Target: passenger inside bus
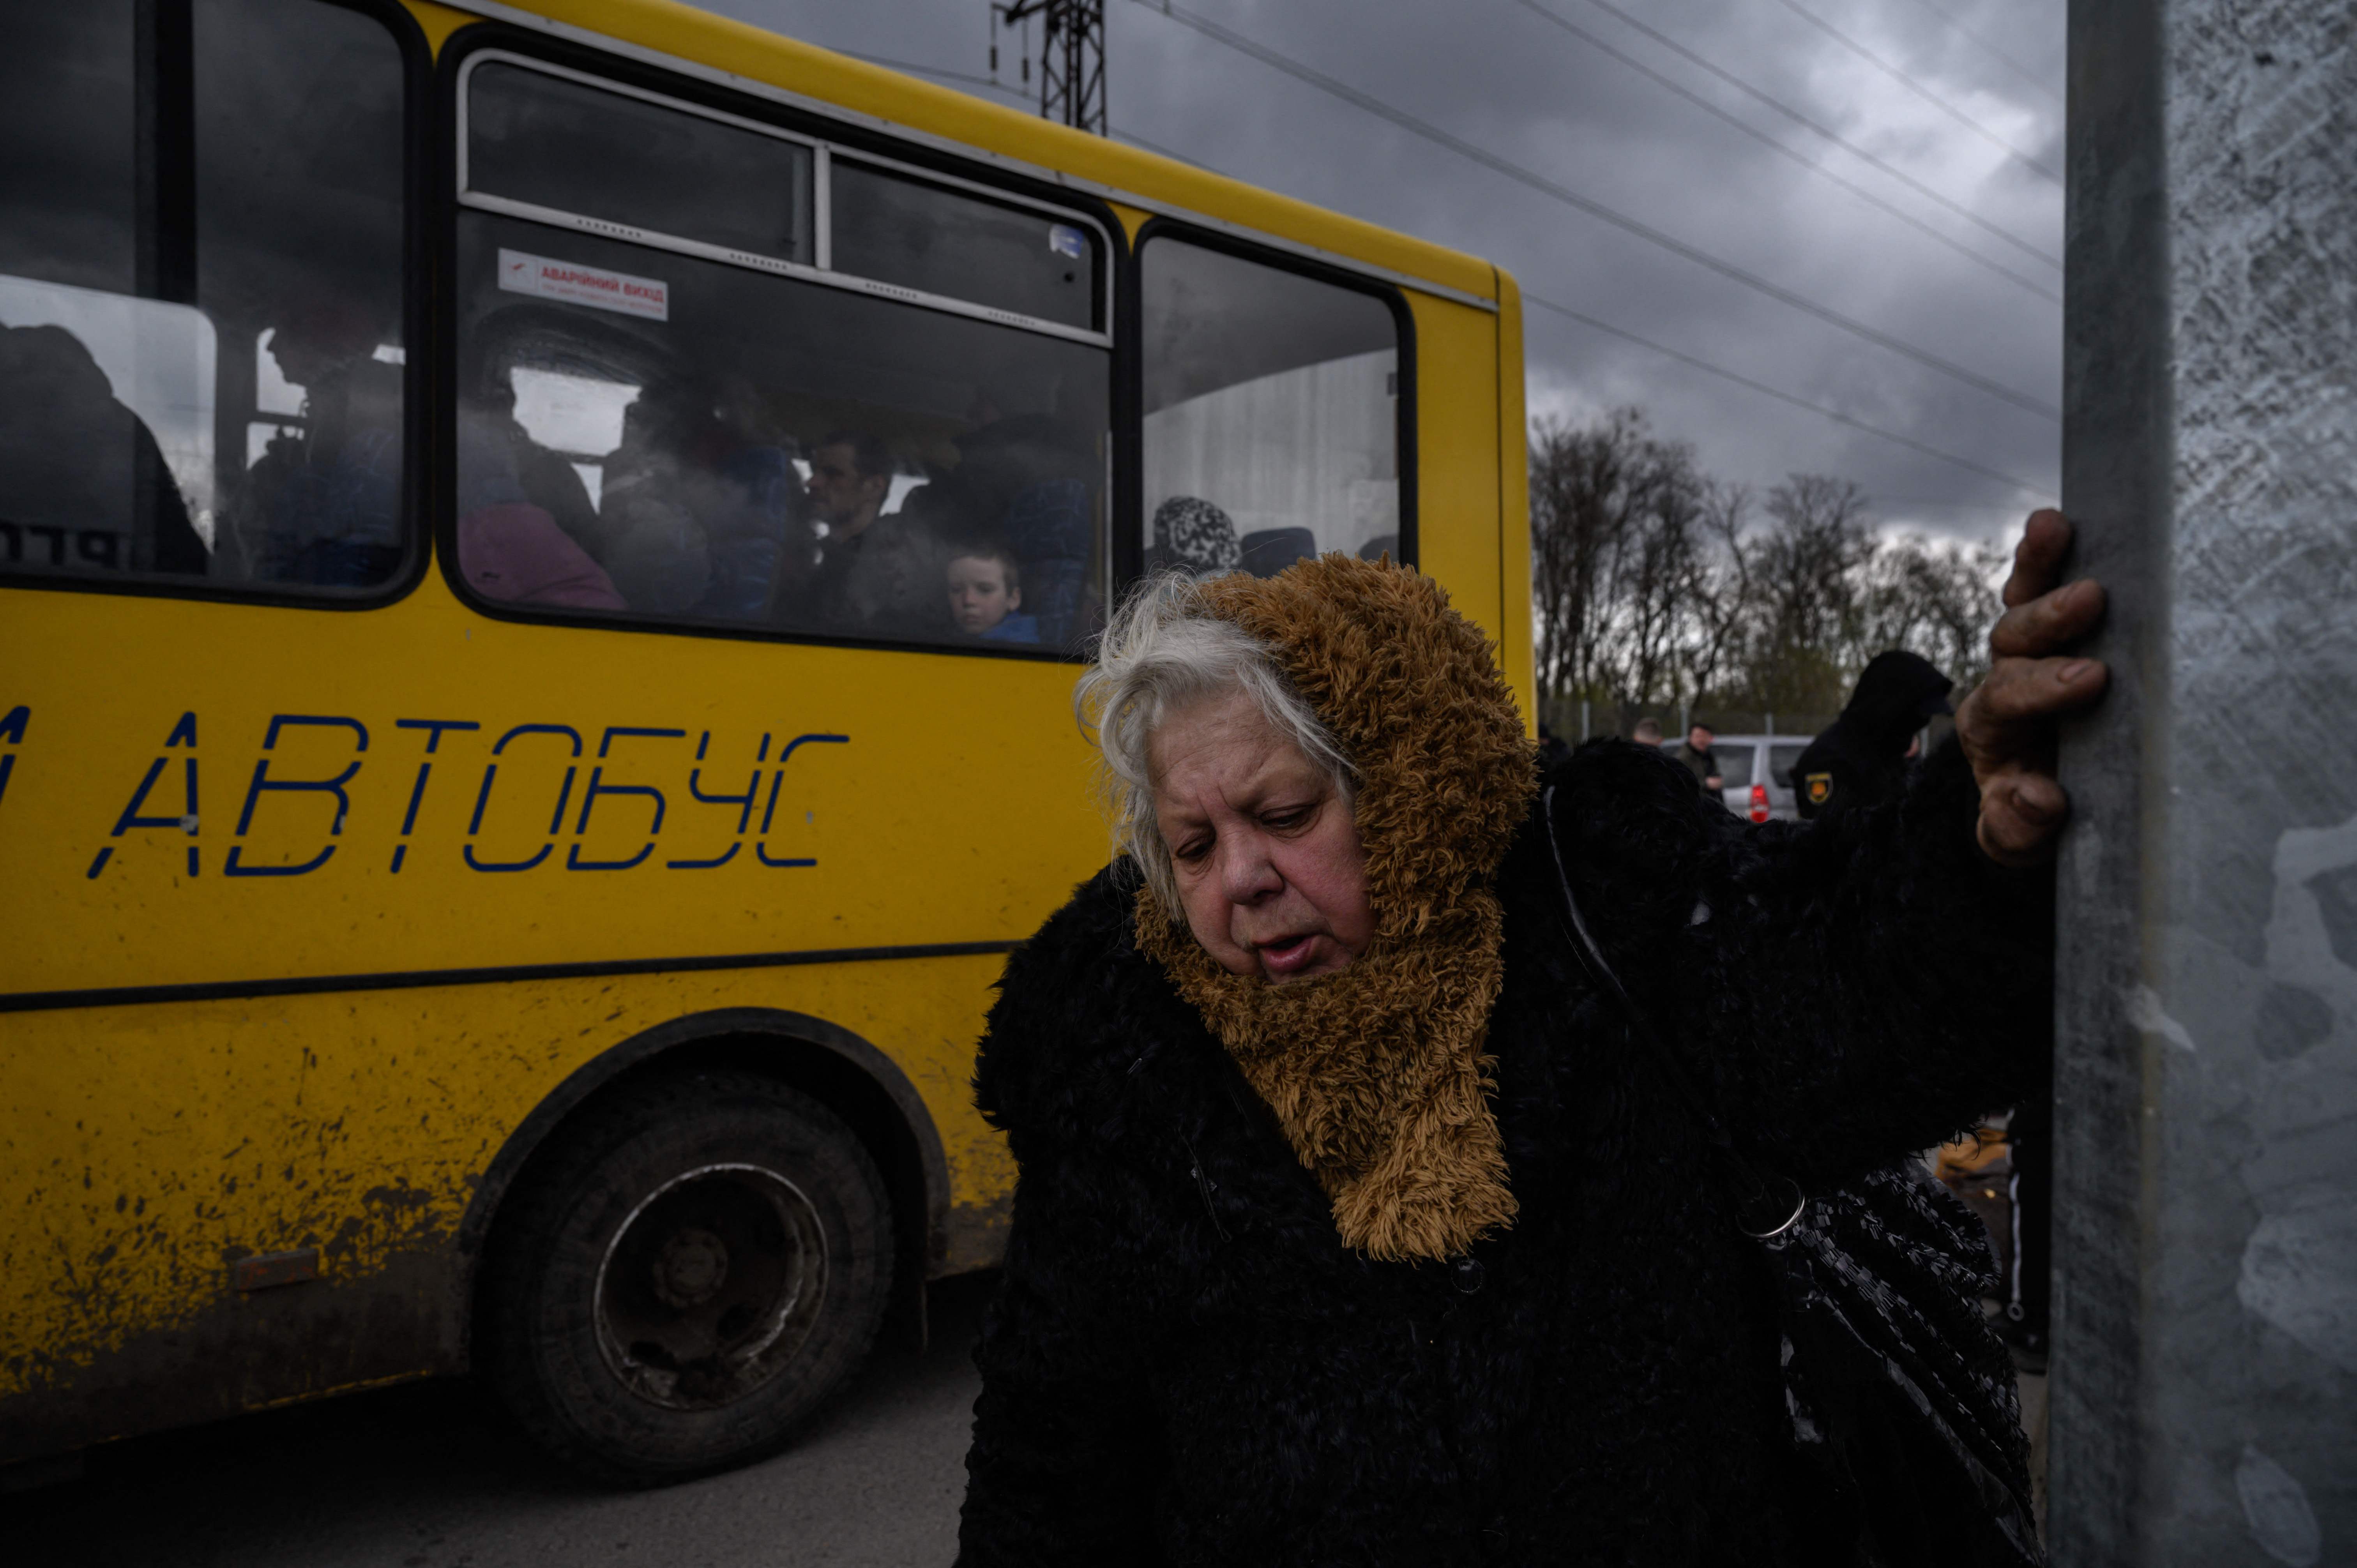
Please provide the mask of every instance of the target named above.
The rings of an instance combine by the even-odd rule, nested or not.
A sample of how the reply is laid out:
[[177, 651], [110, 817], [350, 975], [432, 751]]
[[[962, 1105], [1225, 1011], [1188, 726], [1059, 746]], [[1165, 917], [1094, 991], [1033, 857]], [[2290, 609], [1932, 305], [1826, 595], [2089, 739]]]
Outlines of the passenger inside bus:
[[845, 428], [827, 434], [813, 447], [809, 491], [815, 515], [826, 527], [816, 568], [804, 592], [788, 604], [790, 624], [890, 637], [939, 637], [947, 624], [938, 586], [942, 580], [942, 536], [928, 510], [884, 513], [896, 465], [884, 441], [868, 430]]
[[116, 397], [113, 384], [83, 342], [60, 326], [0, 327], [0, 560], [10, 565], [204, 575], [209, 554], [147, 424]]
[[1020, 561], [1029, 606], [1042, 640], [1060, 645], [1074, 643], [1102, 620], [1103, 607], [1089, 572], [1095, 531], [1089, 475], [1092, 458], [1089, 441], [1068, 421], [1048, 412], [1000, 415], [997, 399], [987, 388], [978, 392], [968, 416], [975, 427], [952, 439], [960, 456], [953, 477], [974, 532], [1006, 542]]
[[[603, 568], [541, 500], [528, 477], [534, 445], [509, 421], [476, 417], [458, 424], [459, 490], [456, 551], [461, 576], [480, 595], [494, 601], [553, 607], [621, 610], [628, 606]], [[566, 470], [576, 488], [581, 482]]]
[[273, 582], [354, 588], [379, 584], [397, 571], [403, 553], [401, 504], [402, 478], [403, 372], [376, 356], [379, 345], [398, 336], [399, 295], [394, 289], [339, 291], [301, 269], [288, 269], [295, 296], [269, 334], [267, 351], [288, 383], [303, 391], [300, 431], [275, 435], [244, 478], [232, 515], [260, 578]]
[[475, 481], [474, 462], [490, 463], [483, 483], [512, 481], [530, 502], [548, 512], [564, 532], [601, 565], [606, 558], [599, 514], [577, 469], [533, 436], [515, 417], [515, 393], [504, 379], [460, 405], [458, 422], [460, 516], [470, 510], [468, 490]]
[[1038, 618], [1022, 612], [1023, 597], [1020, 564], [1011, 548], [996, 541], [979, 541], [952, 548], [946, 571], [951, 618], [961, 633], [987, 640], [1031, 644], [1039, 640]]
[[608, 570], [633, 610], [734, 620], [759, 619], [785, 589], [809, 575], [811, 536], [801, 482], [787, 447], [722, 416], [720, 399], [702, 378], [674, 375], [648, 384], [623, 412], [621, 443], [605, 458], [599, 527]]
[[1234, 524], [1226, 511], [1210, 501], [1193, 496], [1172, 496], [1157, 507], [1152, 521], [1152, 542], [1147, 564], [1149, 570], [1177, 570], [1200, 578], [1239, 570], [1243, 564], [1242, 547]]

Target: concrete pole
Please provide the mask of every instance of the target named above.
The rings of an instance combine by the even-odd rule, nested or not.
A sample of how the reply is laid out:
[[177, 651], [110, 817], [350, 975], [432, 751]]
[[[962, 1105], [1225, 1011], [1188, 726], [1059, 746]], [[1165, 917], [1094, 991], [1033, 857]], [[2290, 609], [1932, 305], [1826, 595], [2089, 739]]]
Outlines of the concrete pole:
[[2063, 504], [2082, 530], [2077, 569], [2106, 583], [2114, 608], [2100, 650], [2116, 672], [2105, 710], [2065, 738], [2062, 772], [2076, 810], [2061, 860], [2058, 971], [2056, 1289], [2050, 1437], [2050, 1538], [2058, 1568], [2357, 1563], [2357, 50], [2349, 0], [2072, 0]]

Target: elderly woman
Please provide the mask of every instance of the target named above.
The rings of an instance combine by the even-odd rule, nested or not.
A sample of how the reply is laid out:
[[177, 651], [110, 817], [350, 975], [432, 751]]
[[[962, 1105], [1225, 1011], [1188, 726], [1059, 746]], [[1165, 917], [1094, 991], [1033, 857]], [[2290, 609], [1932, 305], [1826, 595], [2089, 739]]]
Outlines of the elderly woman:
[[[1957, 734], [1894, 801], [1811, 828], [1741, 823], [1653, 748], [1588, 745], [1543, 779], [1485, 642], [1426, 578], [1333, 556], [1268, 578], [1157, 579], [1123, 610], [1082, 687], [1103, 746], [1120, 856], [1012, 959], [978, 1058], [977, 1093], [1020, 1166], [1003, 1287], [985, 1326], [961, 1561], [965, 1563], [1823, 1563], [1861, 1561], [1857, 1499], [1833, 1496], [1796, 1459], [1773, 1286], [1713, 1172], [1705, 1122], [1670, 1084], [1698, 1085], [1748, 1156], [1816, 1193], [1900, 1160], [2014, 1099], [2033, 1067], [2007, 1047], [2042, 1038], [2050, 892], [2034, 871], [2064, 812], [2050, 770], [2053, 719], [2101, 693], [2101, 665], [2050, 656], [2101, 614], [2093, 584], [2053, 590], [2068, 526], [2041, 512], [2018, 553], [1992, 678], [1962, 706]], [[1584, 959], [1566, 892], [1601, 949]]]

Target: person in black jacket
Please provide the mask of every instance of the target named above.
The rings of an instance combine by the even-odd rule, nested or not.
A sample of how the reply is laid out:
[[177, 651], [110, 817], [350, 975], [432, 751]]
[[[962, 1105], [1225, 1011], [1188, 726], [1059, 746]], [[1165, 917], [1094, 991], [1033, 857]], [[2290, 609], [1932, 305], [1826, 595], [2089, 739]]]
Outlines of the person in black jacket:
[[1723, 788], [1723, 771], [1715, 753], [1715, 733], [1706, 725], [1697, 723], [1692, 725], [1678, 755], [1679, 761], [1689, 769], [1706, 790], [1716, 793]]
[[1916, 756], [1920, 734], [1933, 715], [1952, 712], [1947, 698], [1953, 682], [1923, 658], [1901, 650], [1878, 654], [1864, 670], [1842, 714], [1806, 747], [1791, 769], [1799, 816], [1810, 820], [1827, 809], [1883, 799], [1900, 788], [1908, 762]]
[[1760, 1159], [1813, 1188], [1892, 1164], [2005, 1101], [2029, 1064], [1985, 1054], [1977, 1041], [2030, 1038], [2050, 961], [2047, 856], [2066, 802], [2045, 768], [2054, 717], [2100, 694], [2102, 665], [2050, 656], [2101, 614], [2093, 584], [2050, 591], [2068, 525], [2040, 513], [2019, 552], [1995, 671], [1904, 795], [1824, 828], [1738, 822], [1673, 758], [1613, 739], [1588, 744], [1542, 779], [1484, 639], [1414, 573], [1329, 555], [1268, 579], [1157, 580], [1110, 627], [1082, 692], [1099, 727], [1122, 855], [1012, 957], [977, 1059], [976, 1096], [1019, 1165], [1003, 1281], [984, 1324], [961, 1563], [1816, 1564], [1849, 1562], [1858, 1526], [1802, 1471], [1782, 1398], [1776, 1311], [1757, 1244], [1733, 1229], [1695, 1120], [1666, 1090], [1566, 934], [1559, 863], [1620, 979], [1674, 1039], [1711, 1042], [1684, 1061]]
[[[1881, 653], [1867, 664], [1840, 717], [1805, 749], [1792, 769], [1798, 812], [1804, 819], [1872, 803], [1897, 793], [1916, 754], [1920, 733], [1932, 715], [1952, 711], [1946, 697], [1953, 683], [1924, 659], [1901, 650]], [[2011, 1168], [2007, 1187], [2012, 1223], [2010, 1277], [2001, 1286], [2007, 1300], [2003, 1334], [2037, 1368], [2045, 1352], [2049, 1313], [2052, 1101], [2050, 1082], [2041, 1074], [2016, 1105], [2007, 1129]]]

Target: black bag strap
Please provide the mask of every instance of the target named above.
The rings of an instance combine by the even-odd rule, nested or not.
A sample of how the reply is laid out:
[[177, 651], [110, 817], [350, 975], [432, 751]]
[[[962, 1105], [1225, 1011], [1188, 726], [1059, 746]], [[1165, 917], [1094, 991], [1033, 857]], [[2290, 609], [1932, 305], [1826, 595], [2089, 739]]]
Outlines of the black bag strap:
[[1737, 1149], [1724, 1124], [1641, 1006], [1612, 969], [1586, 923], [1572, 887], [1555, 831], [1553, 811], [1554, 785], [1542, 792], [1542, 813], [1575, 948], [1593, 980], [1617, 1000], [1662, 1075], [1698, 1124], [1726, 1172], [1736, 1205], [1738, 1227], [1757, 1240], [1772, 1241], [1799, 1224], [1808, 1202], [1796, 1181], [1761, 1172]]

